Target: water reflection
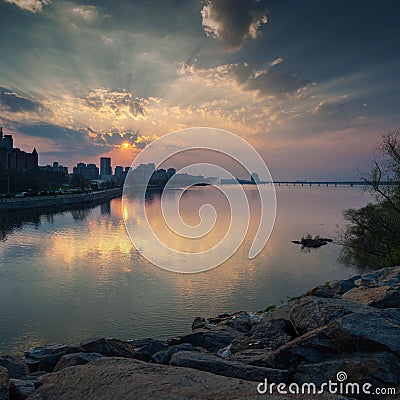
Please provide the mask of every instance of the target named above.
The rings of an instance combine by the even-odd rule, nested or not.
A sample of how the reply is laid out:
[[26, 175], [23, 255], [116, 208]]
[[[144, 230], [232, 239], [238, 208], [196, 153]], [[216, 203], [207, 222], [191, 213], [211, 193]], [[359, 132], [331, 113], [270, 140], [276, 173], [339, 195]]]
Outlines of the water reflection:
[[[132, 245], [124, 227], [123, 216], [134, 211], [123, 209], [121, 199], [115, 199], [99, 206], [40, 215], [36, 213], [10, 214], [1, 216], [1, 229], [4, 240], [0, 247], [0, 352], [21, 351], [32, 345], [66, 342], [75, 343], [82, 339], [93, 336], [129, 338], [152, 336], [162, 338], [188, 332], [193, 318], [199, 315], [236, 311], [241, 309], [258, 310], [296, 295], [311, 287], [334, 278], [350, 276], [354, 272], [335, 263], [340, 248], [333, 243], [309, 253], [302, 253], [299, 246], [289, 242], [308, 233], [332, 238], [341, 220], [341, 209], [364, 205], [368, 199], [354, 188], [283, 188], [278, 188], [278, 211], [274, 231], [264, 250], [254, 259], [248, 261], [248, 249], [255, 227], [252, 223], [244, 244], [229, 260], [213, 270], [193, 275], [176, 274], [157, 268], [145, 260]], [[181, 208], [183, 216], [188, 223], [198, 222], [198, 205], [206, 200], [221, 205], [220, 200], [207, 188], [199, 188], [186, 194]], [[159, 212], [160, 193], [150, 192], [146, 200], [149, 216], [155, 226], [163, 230]], [[251, 218], [257, 219], [257, 195], [250, 187], [247, 191], [252, 211]], [[216, 229], [212, 240], [217, 240], [224, 228], [225, 218], [222, 212], [222, 225]], [[190, 244], [176, 240], [172, 243], [179, 248], [187, 248]]]

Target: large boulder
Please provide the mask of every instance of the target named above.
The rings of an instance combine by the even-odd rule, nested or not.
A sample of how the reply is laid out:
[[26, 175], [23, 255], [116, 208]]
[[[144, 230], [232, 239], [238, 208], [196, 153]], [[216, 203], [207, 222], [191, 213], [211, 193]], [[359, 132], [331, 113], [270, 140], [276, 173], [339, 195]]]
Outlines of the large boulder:
[[172, 355], [170, 362], [171, 365], [196, 369], [202, 371], [210, 372], [214, 374], [251, 381], [261, 382], [266, 378], [271, 382], [282, 382], [287, 383], [289, 376], [288, 371], [254, 366], [237, 362], [227, 361], [211, 354], [188, 351], [182, 351]]
[[33, 380], [32, 380], [11, 379], [10, 386], [10, 398], [13, 400], [24, 400], [39, 387], [38, 382]]
[[17, 355], [3, 355], [5, 356], [0, 356], [0, 366], [5, 367], [8, 371], [10, 378], [20, 378], [28, 374], [29, 370], [27, 365], [22, 357]]
[[178, 345], [169, 347], [162, 350], [152, 355], [152, 357], [153, 361], [159, 364], [161, 364], [168, 365], [173, 354], [177, 353], [181, 351], [195, 351], [196, 349], [194, 346], [189, 343], [183, 343]]
[[98, 353], [107, 357], [118, 357], [133, 358], [145, 361], [150, 361], [153, 354], [166, 348], [167, 346], [164, 342], [153, 339], [148, 339], [125, 341], [114, 339], [98, 338], [100, 339], [89, 340], [82, 342], [81, 345], [84, 351], [92, 353]]
[[39, 346], [25, 352], [25, 360], [31, 373], [38, 371], [52, 372], [55, 366], [63, 355], [83, 351], [82, 348], [66, 345], [52, 345], [48, 346]]
[[296, 335], [295, 331], [291, 322], [286, 319], [281, 318], [279, 319], [273, 319], [261, 322], [255, 325], [250, 331], [235, 338], [228, 349], [233, 353], [239, 352], [250, 349], [266, 349], [266, 351], [272, 351], [278, 348], [284, 344], [292, 340]]
[[188, 343], [196, 347], [201, 347], [212, 352], [216, 352], [221, 349], [229, 345], [236, 336], [230, 331], [221, 330], [215, 331], [211, 331], [204, 329], [199, 329], [192, 333], [178, 338], [174, 338], [169, 340], [169, 345], [175, 345], [183, 343]]
[[340, 299], [332, 299], [310, 296], [308, 296], [303, 298], [291, 307], [289, 317], [292, 322], [296, 332], [300, 335], [325, 325], [336, 319], [348, 314], [359, 311], [368, 311], [368, 308], [363, 305]]
[[367, 305], [373, 307], [385, 309], [386, 308], [395, 308], [400, 307], [400, 289], [395, 289], [390, 286], [386, 286], [368, 287], [361, 286], [353, 289], [344, 294], [343, 298], [350, 301], [366, 304]]
[[71, 354], [67, 354], [61, 357], [61, 358], [56, 365], [54, 369], [54, 372], [56, 372], [71, 366], [78, 365], [83, 365], [96, 359], [102, 357], [102, 355], [98, 353], [73, 353]]
[[8, 370], [4, 367], [0, 366], [0, 400], [9, 400], [10, 379], [9, 375], [8, 374]]
[[[74, 399], [97, 400], [124, 399], [147, 400], [161, 399], [166, 400], [204, 400], [208, 399], [219, 400], [260, 400], [256, 383], [227, 377], [187, 368], [144, 363], [133, 359], [111, 358], [101, 358], [85, 365], [68, 368], [56, 373], [46, 375], [42, 379], [43, 385], [34, 393], [29, 396], [28, 400], [69, 400]], [[271, 400], [298, 399], [298, 395], [286, 395], [284, 396], [272, 395], [267, 398]], [[321, 394], [317, 398], [323, 400], [343, 399], [343, 396]], [[315, 396], [304, 395], [301, 399], [308, 400], [315, 399]]]
[[357, 383], [361, 386], [365, 383], [369, 383], [376, 387], [392, 387], [400, 384], [400, 358], [389, 352], [345, 354], [314, 364], [304, 364], [298, 366], [293, 378], [296, 383], [301, 384], [308, 382], [312, 382], [319, 385], [330, 380], [335, 380], [339, 371], [345, 371], [347, 375], [347, 382], [353, 382]]
[[294, 371], [301, 364], [311, 364], [323, 361], [339, 354], [345, 353], [390, 351], [400, 356], [400, 312], [395, 310], [380, 310], [367, 307], [371, 311], [351, 313], [335, 320], [326, 325], [309, 332], [284, 345], [273, 352], [254, 359], [253, 364], [267, 366], [273, 368], [286, 368]]

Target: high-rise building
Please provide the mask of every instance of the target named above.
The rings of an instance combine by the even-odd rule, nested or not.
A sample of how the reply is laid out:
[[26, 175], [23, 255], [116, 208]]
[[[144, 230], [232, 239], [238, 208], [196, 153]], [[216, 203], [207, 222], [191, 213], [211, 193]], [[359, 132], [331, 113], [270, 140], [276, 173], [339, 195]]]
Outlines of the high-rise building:
[[94, 164], [86, 164], [82, 162], [79, 162], [76, 167], [73, 168], [73, 174], [83, 176], [85, 179], [90, 180], [95, 180], [99, 178], [99, 171], [98, 167]]
[[110, 180], [110, 179], [112, 175], [111, 158], [107, 157], [101, 157], [100, 160], [100, 171], [101, 179]]

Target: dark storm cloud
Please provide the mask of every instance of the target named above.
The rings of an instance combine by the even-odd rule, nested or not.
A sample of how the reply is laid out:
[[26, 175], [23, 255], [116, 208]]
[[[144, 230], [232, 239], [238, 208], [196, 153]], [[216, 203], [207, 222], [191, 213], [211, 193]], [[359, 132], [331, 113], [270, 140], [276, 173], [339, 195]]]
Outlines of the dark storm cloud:
[[0, 87], [0, 108], [6, 109], [7, 111], [14, 112], [23, 112], [25, 111], [30, 112], [34, 112], [40, 110], [40, 105], [37, 103], [30, 100], [19, 95], [15, 92], [5, 88]]
[[26, 135], [50, 139], [58, 146], [62, 146], [62, 151], [69, 151], [71, 156], [75, 154], [98, 155], [108, 151], [113, 147], [108, 145], [102, 138], [95, 135], [89, 135], [89, 129], [73, 129], [56, 125], [42, 123], [44, 124], [26, 125], [19, 126], [19, 130]]
[[267, 10], [262, 1], [254, 0], [207, 0], [204, 4], [201, 12], [202, 18], [202, 24], [207, 35], [217, 38], [221, 41], [226, 50], [231, 51], [237, 50], [241, 48], [246, 38], [250, 37], [254, 39], [258, 36], [260, 25], [267, 23]]

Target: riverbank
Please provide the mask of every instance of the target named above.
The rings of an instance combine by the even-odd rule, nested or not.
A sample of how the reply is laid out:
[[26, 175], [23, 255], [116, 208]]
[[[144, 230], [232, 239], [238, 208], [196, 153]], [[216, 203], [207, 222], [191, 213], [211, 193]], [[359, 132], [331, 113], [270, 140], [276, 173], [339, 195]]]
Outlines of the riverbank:
[[50, 196], [41, 196], [18, 198], [0, 198], [0, 212], [16, 211], [21, 210], [45, 208], [58, 207], [69, 205], [91, 204], [103, 200], [111, 199], [122, 195], [122, 188], [116, 188], [112, 189], [93, 192], [74, 194], [61, 194]]
[[[0, 399], [28, 399], [32, 400], [93, 399], [258, 399], [257, 385], [266, 378], [270, 383], [296, 384], [313, 383], [318, 387], [329, 380], [336, 382], [346, 376], [337, 374], [342, 371], [347, 374], [346, 382], [368, 385], [370, 391], [400, 389], [400, 266], [353, 277], [345, 280], [327, 282], [284, 304], [253, 313], [244, 311], [207, 318], [198, 317], [194, 320], [190, 334], [165, 340], [143, 339], [126, 341], [102, 338], [85, 341], [78, 345], [56, 345], [35, 348], [25, 352], [25, 356], [0, 356]], [[336, 396], [327, 392], [318, 395], [317, 399], [384, 398], [399, 398], [392, 395], [387, 396], [358, 394]], [[274, 395], [267, 398], [317, 398], [300, 395], [279, 395], [273, 390]]]

